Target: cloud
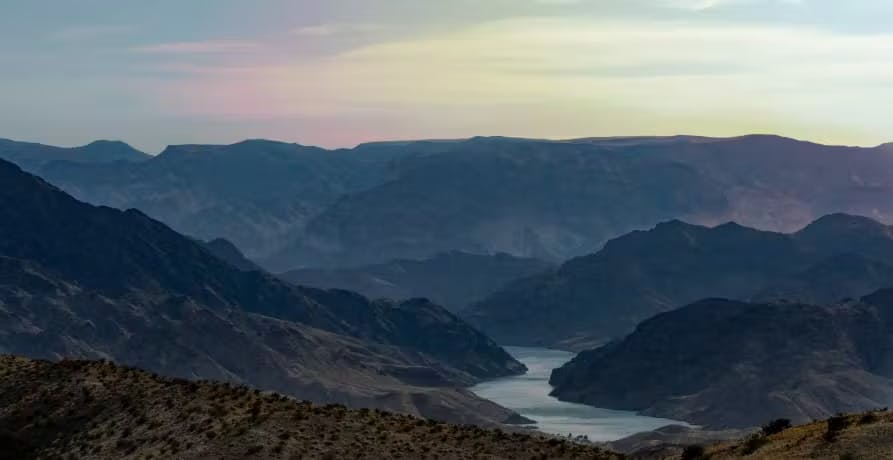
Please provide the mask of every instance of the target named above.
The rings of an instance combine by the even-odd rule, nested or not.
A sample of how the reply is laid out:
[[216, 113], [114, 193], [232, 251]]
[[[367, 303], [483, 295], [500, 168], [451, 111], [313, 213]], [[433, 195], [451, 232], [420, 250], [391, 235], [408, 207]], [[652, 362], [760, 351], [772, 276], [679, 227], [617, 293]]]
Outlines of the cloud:
[[350, 34], [364, 34], [378, 32], [388, 29], [384, 25], [368, 23], [331, 23], [327, 24], [310, 25], [295, 28], [289, 31], [290, 35], [323, 37]]
[[804, 3], [804, 0], [661, 0], [667, 5], [671, 7], [696, 11], [701, 11], [725, 6], [742, 5], [758, 5], [762, 4], [769, 6], [776, 4], [800, 5]]
[[52, 40], [63, 41], [76, 41], [97, 39], [107, 37], [111, 35], [117, 35], [129, 33], [137, 30], [135, 26], [129, 25], [80, 25], [61, 28], [50, 33], [47, 37]]
[[132, 48], [133, 50], [141, 53], [158, 54], [207, 54], [230, 53], [241, 53], [255, 51], [261, 48], [260, 44], [254, 41], [232, 40], [204, 40], [202, 41], [174, 42], [148, 45]]
[[157, 101], [195, 117], [220, 117], [227, 120], [296, 119], [366, 120], [377, 125], [399, 126], [407, 137], [463, 135], [487, 133], [551, 137], [692, 132], [709, 135], [731, 135], [754, 131], [777, 132], [821, 141], [878, 143], [892, 132], [885, 108], [893, 104], [893, 34], [864, 36], [836, 33], [815, 27], [620, 19], [537, 17], [494, 21], [417, 38], [371, 44], [317, 59], [290, 59], [286, 54], [267, 64], [239, 66], [237, 61], [224, 61], [219, 69], [193, 73], [163, 90]]

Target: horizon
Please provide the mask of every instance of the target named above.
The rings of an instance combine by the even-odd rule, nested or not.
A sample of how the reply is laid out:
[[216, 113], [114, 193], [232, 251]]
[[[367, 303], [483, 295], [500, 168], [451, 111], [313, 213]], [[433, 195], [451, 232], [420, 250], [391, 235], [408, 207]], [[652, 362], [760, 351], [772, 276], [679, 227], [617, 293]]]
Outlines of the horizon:
[[688, 138], [697, 138], [711, 140], [732, 140], [753, 137], [773, 137], [805, 143], [834, 147], [874, 149], [893, 144], [893, 140], [873, 145], [841, 144], [825, 143], [812, 140], [771, 133], [748, 133], [739, 135], [725, 136], [709, 136], [694, 134], [646, 135], [588, 136], [569, 138], [539, 138], [497, 135], [472, 135], [467, 137], [447, 138], [416, 138], [371, 140], [352, 145], [336, 146], [326, 146], [272, 138], [246, 138], [227, 143], [205, 142], [196, 142], [185, 144], [166, 144], [160, 150], [152, 151], [141, 149], [124, 139], [109, 138], [97, 138], [84, 143], [70, 144], [66, 145], [44, 142], [39, 140], [19, 139], [8, 137], [0, 136], [0, 141], [9, 141], [18, 143], [35, 144], [58, 148], [69, 149], [83, 148], [95, 143], [107, 142], [114, 143], [122, 143], [143, 153], [154, 157], [173, 147], [194, 145], [201, 146], [230, 146], [253, 141], [286, 144], [332, 151], [343, 150], [352, 150], [364, 145], [377, 144], [427, 142], [461, 142], [479, 138], [486, 139], [506, 139], [539, 142], [571, 142], [595, 140], [652, 139]]
[[879, 0], [864, 0], [844, 3], [827, 0], [506, 0], [441, 2], [393, 0], [271, 1], [262, 8], [246, 0], [183, 2], [164, 0], [145, 5], [103, 0], [68, 2], [38, 0], [5, 6], [0, 21], [0, 45], [8, 71], [0, 79], [0, 136], [55, 145], [78, 146], [104, 137], [120, 138], [142, 151], [159, 152], [167, 145], [232, 143], [241, 139], [262, 138], [335, 148], [406, 139], [461, 139], [483, 134], [556, 140], [633, 133], [637, 136], [666, 136], [687, 131], [710, 137], [731, 137], [758, 131], [830, 145], [876, 146], [889, 141], [893, 127], [884, 110], [893, 103], [893, 66], [888, 58], [893, 52], [893, 4]]

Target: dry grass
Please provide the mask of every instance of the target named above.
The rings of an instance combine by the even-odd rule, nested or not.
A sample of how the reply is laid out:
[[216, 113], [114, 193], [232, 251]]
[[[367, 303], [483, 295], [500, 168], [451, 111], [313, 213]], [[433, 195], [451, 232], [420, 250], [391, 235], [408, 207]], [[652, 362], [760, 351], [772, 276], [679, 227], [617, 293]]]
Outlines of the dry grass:
[[893, 413], [883, 410], [836, 417], [823, 421], [792, 427], [778, 433], [767, 436], [756, 435], [752, 438], [730, 443], [724, 443], [706, 449], [706, 455], [712, 460], [738, 459], [743, 458], [757, 460], [780, 459], [801, 460], [860, 460], [889, 459], [893, 458]]
[[447, 424], [374, 410], [350, 410], [338, 405], [320, 406], [235, 385], [167, 378], [105, 362], [77, 361], [47, 362], [0, 355], [0, 459], [57, 458], [71, 459], [128, 458], [152, 459], [189, 458], [375, 459], [420, 458], [458, 459], [575, 458], [609, 459], [618, 457], [590, 447], [532, 435]]

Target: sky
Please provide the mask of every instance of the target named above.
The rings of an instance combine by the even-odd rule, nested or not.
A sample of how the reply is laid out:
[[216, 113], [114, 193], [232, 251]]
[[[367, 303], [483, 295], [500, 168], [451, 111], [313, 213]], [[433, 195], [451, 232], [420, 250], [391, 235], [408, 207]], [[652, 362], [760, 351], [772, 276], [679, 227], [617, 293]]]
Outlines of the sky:
[[0, 0], [0, 137], [74, 147], [98, 139], [120, 139], [153, 154], [170, 144], [235, 142], [246, 138], [265, 138], [330, 147], [352, 146], [365, 141], [498, 135], [542, 138], [690, 134], [713, 136], [771, 133], [831, 144], [872, 145], [893, 141], [893, 6], [888, 0], [79, 0]]

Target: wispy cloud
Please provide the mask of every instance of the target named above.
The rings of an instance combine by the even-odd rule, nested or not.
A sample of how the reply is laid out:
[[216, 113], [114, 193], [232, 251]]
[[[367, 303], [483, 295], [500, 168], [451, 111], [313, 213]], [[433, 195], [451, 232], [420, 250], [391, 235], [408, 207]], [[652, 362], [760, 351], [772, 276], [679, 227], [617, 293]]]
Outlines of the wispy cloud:
[[174, 42], [146, 45], [132, 48], [133, 50], [141, 53], [160, 54], [217, 54], [240, 53], [255, 51], [261, 49], [260, 44], [254, 41], [234, 40], [203, 40], [201, 41], [194, 41]]
[[884, 107], [893, 104], [893, 64], [886, 57], [893, 53], [893, 35], [858, 36], [838, 34], [817, 28], [743, 24], [708, 24], [671, 21], [526, 18], [491, 22], [419, 38], [371, 44], [332, 56], [311, 60], [291, 60], [285, 56], [276, 63], [226, 72], [196, 73], [177, 84], [176, 89], [158, 98], [160, 102], [198, 117], [256, 118], [363, 117], [406, 127], [408, 137], [428, 129], [443, 135], [488, 132], [534, 136], [573, 137], [599, 134], [692, 132], [723, 135], [752, 131], [773, 131], [819, 140], [856, 140], [869, 133], [886, 133]]
[[130, 33], [136, 30], [136, 27], [131, 25], [82, 25], [66, 27], [53, 31], [47, 35], [50, 40], [65, 41], [78, 41], [105, 38], [111, 35], [117, 35]]
[[303, 36], [330, 36], [350, 34], [362, 34], [378, 32], [388, 29], [384, 25], [368, 23], [330, 23], [326, 24], [322, 24], [303, 26], [295, 28], [289, 31], [289, 34]]
[[672, 7], [696, 11], [701, 11], [726, 6], [743, 5], [750, 4], [754, 5], [763, 4], [766, 6], [770, 6], [774, 4], [791, 5], [799, 5], [804, 3], [804, 0], [661, 0], [667, 5]]

